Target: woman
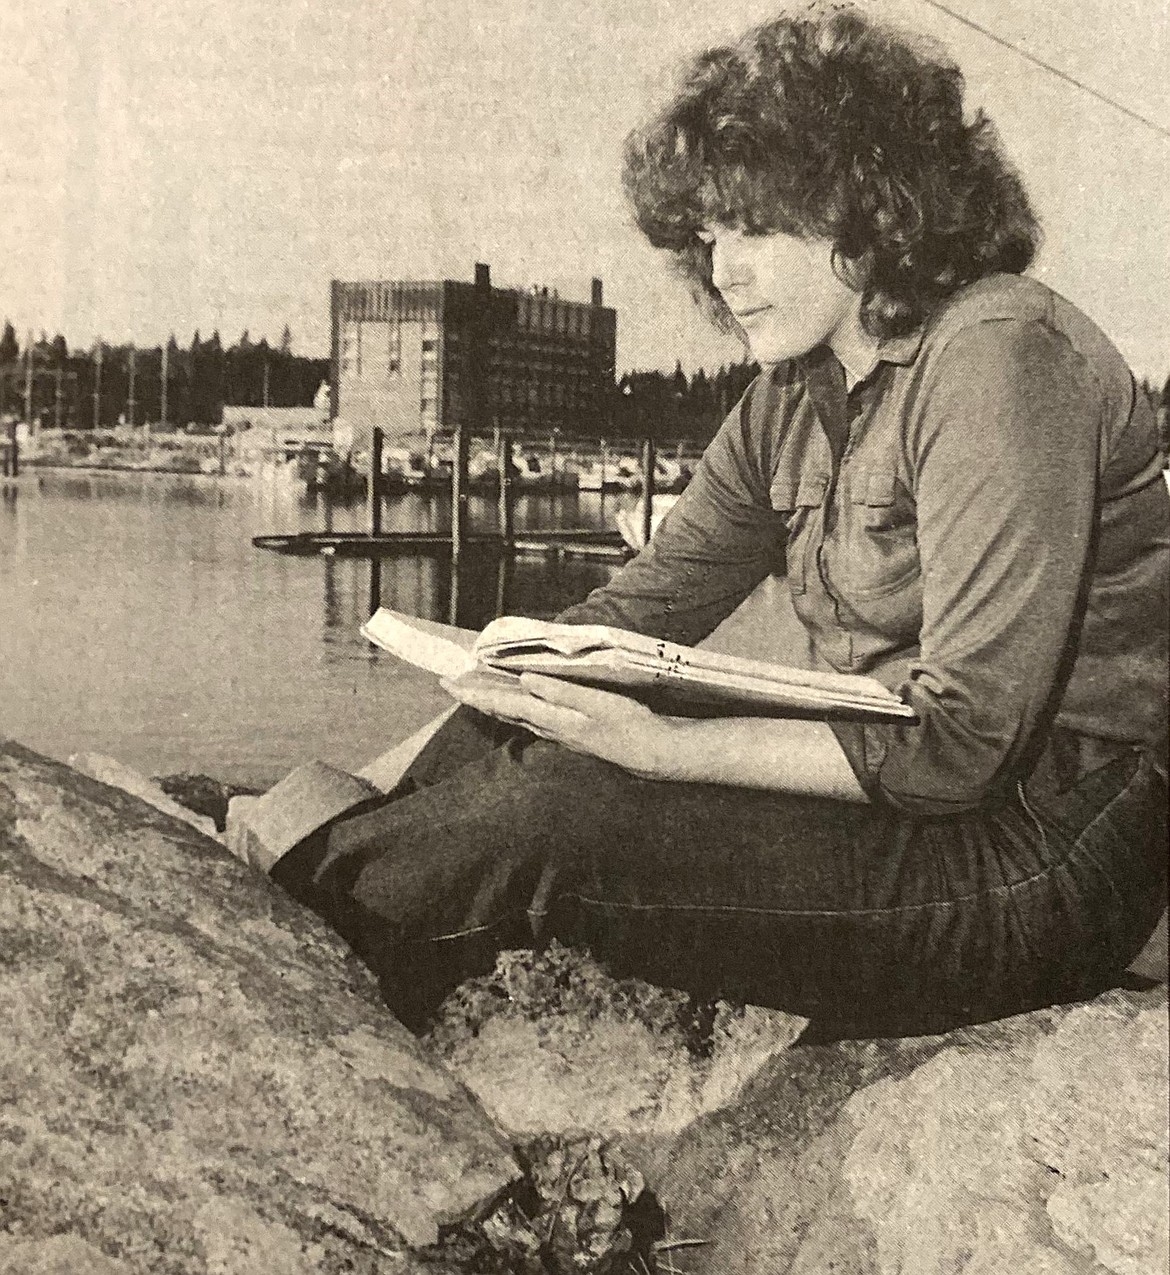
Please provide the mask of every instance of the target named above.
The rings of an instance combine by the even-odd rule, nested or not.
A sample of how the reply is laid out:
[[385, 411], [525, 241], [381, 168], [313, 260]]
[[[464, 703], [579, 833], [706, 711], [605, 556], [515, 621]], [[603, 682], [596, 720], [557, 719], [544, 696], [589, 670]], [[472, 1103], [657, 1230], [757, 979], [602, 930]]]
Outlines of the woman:
[[628, 143], [625, 181], [641, 228], [697, 286], [720, 321], [740, 329], [763, 371], [715, 438], [693, 480], [646, 550], [562, 620], [609, 623], [692, 644], [705, 637], [758, 586], [786, 541], [788, 589], [816, 665], [878, 678], [917, 710], [912, 725], [662, 717], [619, 696], [532, 676], [505, 692], [470, 676], [450, 688], [466, 706], [437, 733], [395, 793], [347, 812], [281, 858], [272, 874], [338, 928], [380, 975], [390, 1005], [416, 1025], [458, 979], [488, 967], [498, 949], [552, 936], [591, 948], [617, 972], [805, 1014], [830, 1033], [922, 1032], [1095, 992], [1117, 978], [1157, 923], [1166, 881], [1166, 717], [1168, 505], [1152, 413], [1118, 352], [1074, 306], [1022, 275], [1039, 237], [1027, 197], [982, 115], [965, 122], [959, 70], [912, 39], [838, 6], [783, 17], [694, 60], [672, 105]]

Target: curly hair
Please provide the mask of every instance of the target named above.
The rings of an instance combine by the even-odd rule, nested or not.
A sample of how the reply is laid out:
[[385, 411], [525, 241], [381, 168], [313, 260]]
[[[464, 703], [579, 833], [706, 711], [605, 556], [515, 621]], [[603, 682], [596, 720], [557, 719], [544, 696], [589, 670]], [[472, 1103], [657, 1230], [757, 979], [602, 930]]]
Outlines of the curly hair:
[[711, 280], [711, 250], [696, 233], [704, 227], [729, 224], [751, 233], [777, 232], [832, 240], [838, 275], [862, 295], [861, 320], [866, 332], [878, 339], [903, 335], [918, 326], [941, 301], [965, 284], [993, 272], [1021, 273], [1033, 259], [1041, 234], [1021, 180], [1005, 158], [993, 125], [981, 111], [968, 121], [963, 108], [964, 79], [956, 64], [927, 41], [873, 21], [850, 4], [816, 5], [752, 29], [736, 45], [709, 50], [691, 60], [673, 103], [626, 140], [624, 182], [638, 225], [654, 246], [672, 251], [676, 266], [722, 327], [732, 327], [731, 318]]

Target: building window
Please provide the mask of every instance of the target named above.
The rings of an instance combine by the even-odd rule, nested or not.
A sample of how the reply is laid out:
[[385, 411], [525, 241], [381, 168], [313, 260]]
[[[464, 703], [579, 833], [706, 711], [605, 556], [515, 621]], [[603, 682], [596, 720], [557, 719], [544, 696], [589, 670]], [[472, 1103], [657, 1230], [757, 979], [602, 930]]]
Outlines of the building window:
[[387, 366], [387, 372], [388, 376], [399, 373], [401, 364], [401, 327], [397, 321], [388, 323]]
[[359, 379], [362, 374], [362, 362], [361, 325], [360, 321], [347, 321], [343, 327], [341, 343], [341, 358], [342, 368], [347, 371], [352, 371]]

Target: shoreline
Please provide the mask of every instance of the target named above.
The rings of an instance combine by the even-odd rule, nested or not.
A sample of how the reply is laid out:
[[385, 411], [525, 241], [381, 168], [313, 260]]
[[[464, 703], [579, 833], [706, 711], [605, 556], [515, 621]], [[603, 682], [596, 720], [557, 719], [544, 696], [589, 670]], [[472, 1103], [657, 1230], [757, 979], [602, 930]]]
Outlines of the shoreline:
[[34, 471], [42, 471], [84, 473], [151, 473], [187, 477], [220, 479], [225, 478], [251, 477], [256, 475], [229, 470], [225, 473], [159, 465], [139, 465], [95, 462], [91, 461], [75, 464], [59, 460], [42, 460], [38, 458], [21, 458], [21, 475], [11, 481], [16, 481]]

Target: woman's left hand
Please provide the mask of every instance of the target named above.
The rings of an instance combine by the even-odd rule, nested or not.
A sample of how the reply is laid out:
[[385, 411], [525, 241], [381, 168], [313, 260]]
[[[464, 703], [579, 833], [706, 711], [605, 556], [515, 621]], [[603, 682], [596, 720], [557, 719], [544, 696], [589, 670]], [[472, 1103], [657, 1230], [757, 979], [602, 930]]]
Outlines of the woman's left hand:
[[442, 684], [447, 691], [463, 703], [493, 717], [524, 727], [539, 737], [617, 765], [642, 778], [658, 779], [669, 778], [670, 742], [677, 725], [673, 718], [659, 716], [642, 704], [626, 696], [527, 672], [516, 681], [506, 681], [475, 670]]

